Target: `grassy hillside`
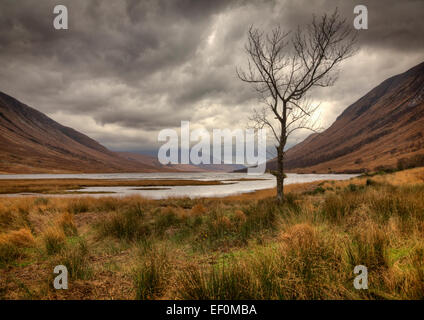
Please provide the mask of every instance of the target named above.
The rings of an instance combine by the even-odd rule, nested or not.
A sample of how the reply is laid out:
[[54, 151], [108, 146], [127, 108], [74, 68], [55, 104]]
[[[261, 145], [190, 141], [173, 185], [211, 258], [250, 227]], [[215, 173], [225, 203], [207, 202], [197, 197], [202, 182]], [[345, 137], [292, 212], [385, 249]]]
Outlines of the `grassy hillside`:
[[71, 173], [86, 172], [90, 173], [97, 172], [142, 172], [179, 171], [174, 169], [147, 162], [139, 161], [141, 156], [135, 159], [124, 157], [108, 149], [89, 137], [71, 128], [63, 126], [42, 113], [20, 102], [12, 97], [0, 92], [0, 173]]
[[[348, 181], [326, 181], [288, 186], [287, 202], [282, 206], [277, 206], [272, 197], [276, 190], [263, 190], [253, 194], [217, 199], [191, 199], [146, 200], [139, 197], [117, 198], [3, 198], [0, 203], [0, 297], [4, 299], [28, 298], [35, 299], [160, 299], [168, 298], [189, 299], [424, 299], [424, 167], [389, 174], [355, 178]], [[66, 264], [70, 274], [69, 290], [55, 291], [52, 286], [54, 265]], [[353, 286], [353, 267], [360, 264], [367, 266], [369, 274], [369, 290], [356, 290]]]

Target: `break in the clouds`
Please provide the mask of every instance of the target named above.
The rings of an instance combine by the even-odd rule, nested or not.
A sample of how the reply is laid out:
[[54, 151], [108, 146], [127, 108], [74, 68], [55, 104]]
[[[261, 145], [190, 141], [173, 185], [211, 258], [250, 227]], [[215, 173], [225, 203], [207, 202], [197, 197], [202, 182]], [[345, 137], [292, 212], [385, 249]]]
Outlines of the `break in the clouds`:
[[[350, 24], [354, 20], [353, 7], [358, 4], [367, 5], [369, 12], [368, 30], [359, 31], [359, 53], [341, 66], [339, 79], [333, 87], [315, 90], [313, 99], [322, 104], [321, 121], [324, 127], [329, 126], [345, 108], [389, 76], [402, 72], [424, 60], [424, 0], [348, 1], [325, 0], [237, 1], [207, 1], [193, 0], [167, 1], [63, 0], [59, 2], [50, 0], [1, 0], [0, 5], [0, 90], [47, 114], [56, 120], [89, 135], [113, 150], [147, 151], [156, 149], [157, 132], [163, 128], [178, 127], [181, 120], [189, 120], [193, 126], [212, 128], [245, 128], [251, 109], [259, 104], [250, 87], [236, 78], [235, 67], [244, 63], [247, 58], [243, 49], [247, 29], [253, 24], [266, 30], [279, 24], [288, 31], [310, 21], [312, 16], [332, 11], [337, 7]], [[66, 5], [69, 13], [69, 30], [55, 30], [53, 26], [53, 7], [58, 4]], [[289, 140], [290, 145], [302, 140], [309, 133], [303, 132]]]

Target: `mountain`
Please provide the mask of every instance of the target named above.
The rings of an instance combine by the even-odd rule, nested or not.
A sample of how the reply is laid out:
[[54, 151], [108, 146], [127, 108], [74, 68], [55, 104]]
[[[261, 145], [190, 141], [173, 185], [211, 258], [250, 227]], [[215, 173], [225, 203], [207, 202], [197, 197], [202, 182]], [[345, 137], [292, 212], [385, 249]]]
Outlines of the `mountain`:
[[161, 164], [157, 158], [153, 156], [135, 153], [129, 152], [117, 152], [120, 156], [132, 161], [136, 161], [143, 164], [166, 170], [166, 169], [171, 170], [185, 172], [205, 172], [208, 170], [205, 170], [200, 167], [194, 165], [188, 164], [173, 164], [165, 165]]
[[159, 168], [154, 163], [144, 163], [123, 157], [116, 153], [109, 150], [91, 138], [71, 128], [63, 126], [40, 112], [1, 92], [0, 93], [0, 173], [41, 173], [64, 172], [151, 172], [160, 170], [171, 171], [176, 171], [175, 169]]
[[241, 166], [233, 165], [162, 165], [155, 157], [127, 152], [113, 152], [87, 136], [71, 128], [63, 126], [42, 113], [20, 102], [7, 94], [0, 92], [0, 173], [78, 173], [83, 172], [92, 173], [99, 172], [103, 173], [120, 172], [181, 172], [232, 171]]
[[[330, 127], [322, 133], [310, 135], [302, 142], [286, 151], [285, 167], [291, 172], [351, 172], [376, 169], [374, 168], [381, 166], [395, 167], [398, 159], [411, 157], [424, 152], [424, 62], [403, 73], [392, 77], [384, 81], [346, 109], [342, 113]], [[276, 160], [274, 159], [267, 163], [267, 169], [276, 169]]]
[[230, 164], [201, 164], [197, 165], [191, 164], [170, 164], [165, 166], [160, 163], [156, 157], [134, 153], [128, 152], [118, 152], [119, 155], [129, 160], [137, 161], [143, 164], [149, 165], [161, 168], [169, 168], [184, 172], [231, 172], [235, 170], [244, 168], [244, 165]]

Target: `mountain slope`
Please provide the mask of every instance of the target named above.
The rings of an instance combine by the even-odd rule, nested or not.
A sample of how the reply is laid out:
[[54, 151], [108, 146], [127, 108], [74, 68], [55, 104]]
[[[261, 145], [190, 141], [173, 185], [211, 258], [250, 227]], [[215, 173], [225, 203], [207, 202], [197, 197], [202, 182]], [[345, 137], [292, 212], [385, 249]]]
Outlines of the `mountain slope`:
[[126, 159], [111, 151], [87, 136], [71, 128], [63, 126], [53, 120], [42, 113], [1, 92], [0, 93], [0, 172], [7, 173], [30, 173], [53, 172], [144, 172], [159, 171], [156, 166]]
[[[372, 170], [379, 166], [395, 166], [398, 159], [424, 152], [424, 62], [403, 73], [389, 78], [346, 109], [327, 130], [319, 134], [313, 134], [303, 141], [287, 151], [285, 165], [288, 170], [300, 172], [359, 171], [366, 169]], [[275, 159], [269, 162], [267, 167], [273, 170], [276, 166]]]
[[[235, 170], [244, 168], [244, 165], [230, 164], [201, 164], [197, 165], [191, 164], [175, 164], [163, 165], [158, 161], [157, 157], [147, 155], [128, 152], [117, 152], [122, 157], [142, 163], [160, 168], [164, 168], [173, 169], [184, 172], [232, 172]], [[210, 160], [213, 161], [213, 159]]]
[[161, 165], [156, 157], [127, 152], [112, 152], [91, 138], [71, 128], [63, 126], [40, 112], [20, 102], [12, 97], [0, 92], [0, 173], [51, 173], [76, 172], [156, 172], [160, 171], [171, 172], [186, 172], [231, 171], [241, 166], [224, 164], [218, 165]]
[[142, 164], [148, 165], [163, 169], [169, 169], [177, 171], [188, 172], [204, 172], [208, 171], [197, 166], [188, 164], [176, 164], [162, 165], [157, 158], [152, 156], [129, 152], [118, 152], [119, 155], [129, 160], [136, 161]]

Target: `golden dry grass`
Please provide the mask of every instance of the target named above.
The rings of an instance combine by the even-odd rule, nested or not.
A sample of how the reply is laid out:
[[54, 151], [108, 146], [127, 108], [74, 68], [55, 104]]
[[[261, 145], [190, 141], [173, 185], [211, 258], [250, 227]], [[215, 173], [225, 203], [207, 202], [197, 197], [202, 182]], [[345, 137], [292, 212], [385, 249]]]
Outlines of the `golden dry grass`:
[[21, 228], [21, 229], [13, 231], [8, 232], [0, 235], [0, 246], [4, 245], [22, 247], [30, 247], [34, 245], [35, 241], [33, 236], [31, 232], [32, 231], [27, 228]]
[[[355, 178], [348, 181], [323, 181], [286, 186], [286, 202], [279, 206], [273, 199], [275, 189], [223, 198], [150, 200], [135, 196], [122, 198], [107, 197], [55, 198], [1, 198], [0, 203], [0, 298], [11, 299], [25, 298], [40, 299], [238, 299], [419, 299], [424, 298], [424, 167], [389, 174]], [[70, 290], [59, 292], [52, 288], [53, 266], [65, 263], [71, 274]], [[369, 290], [359, 291], [353, 288], [353, 267], [359, 264], [365, 264], [369, 270]]]

